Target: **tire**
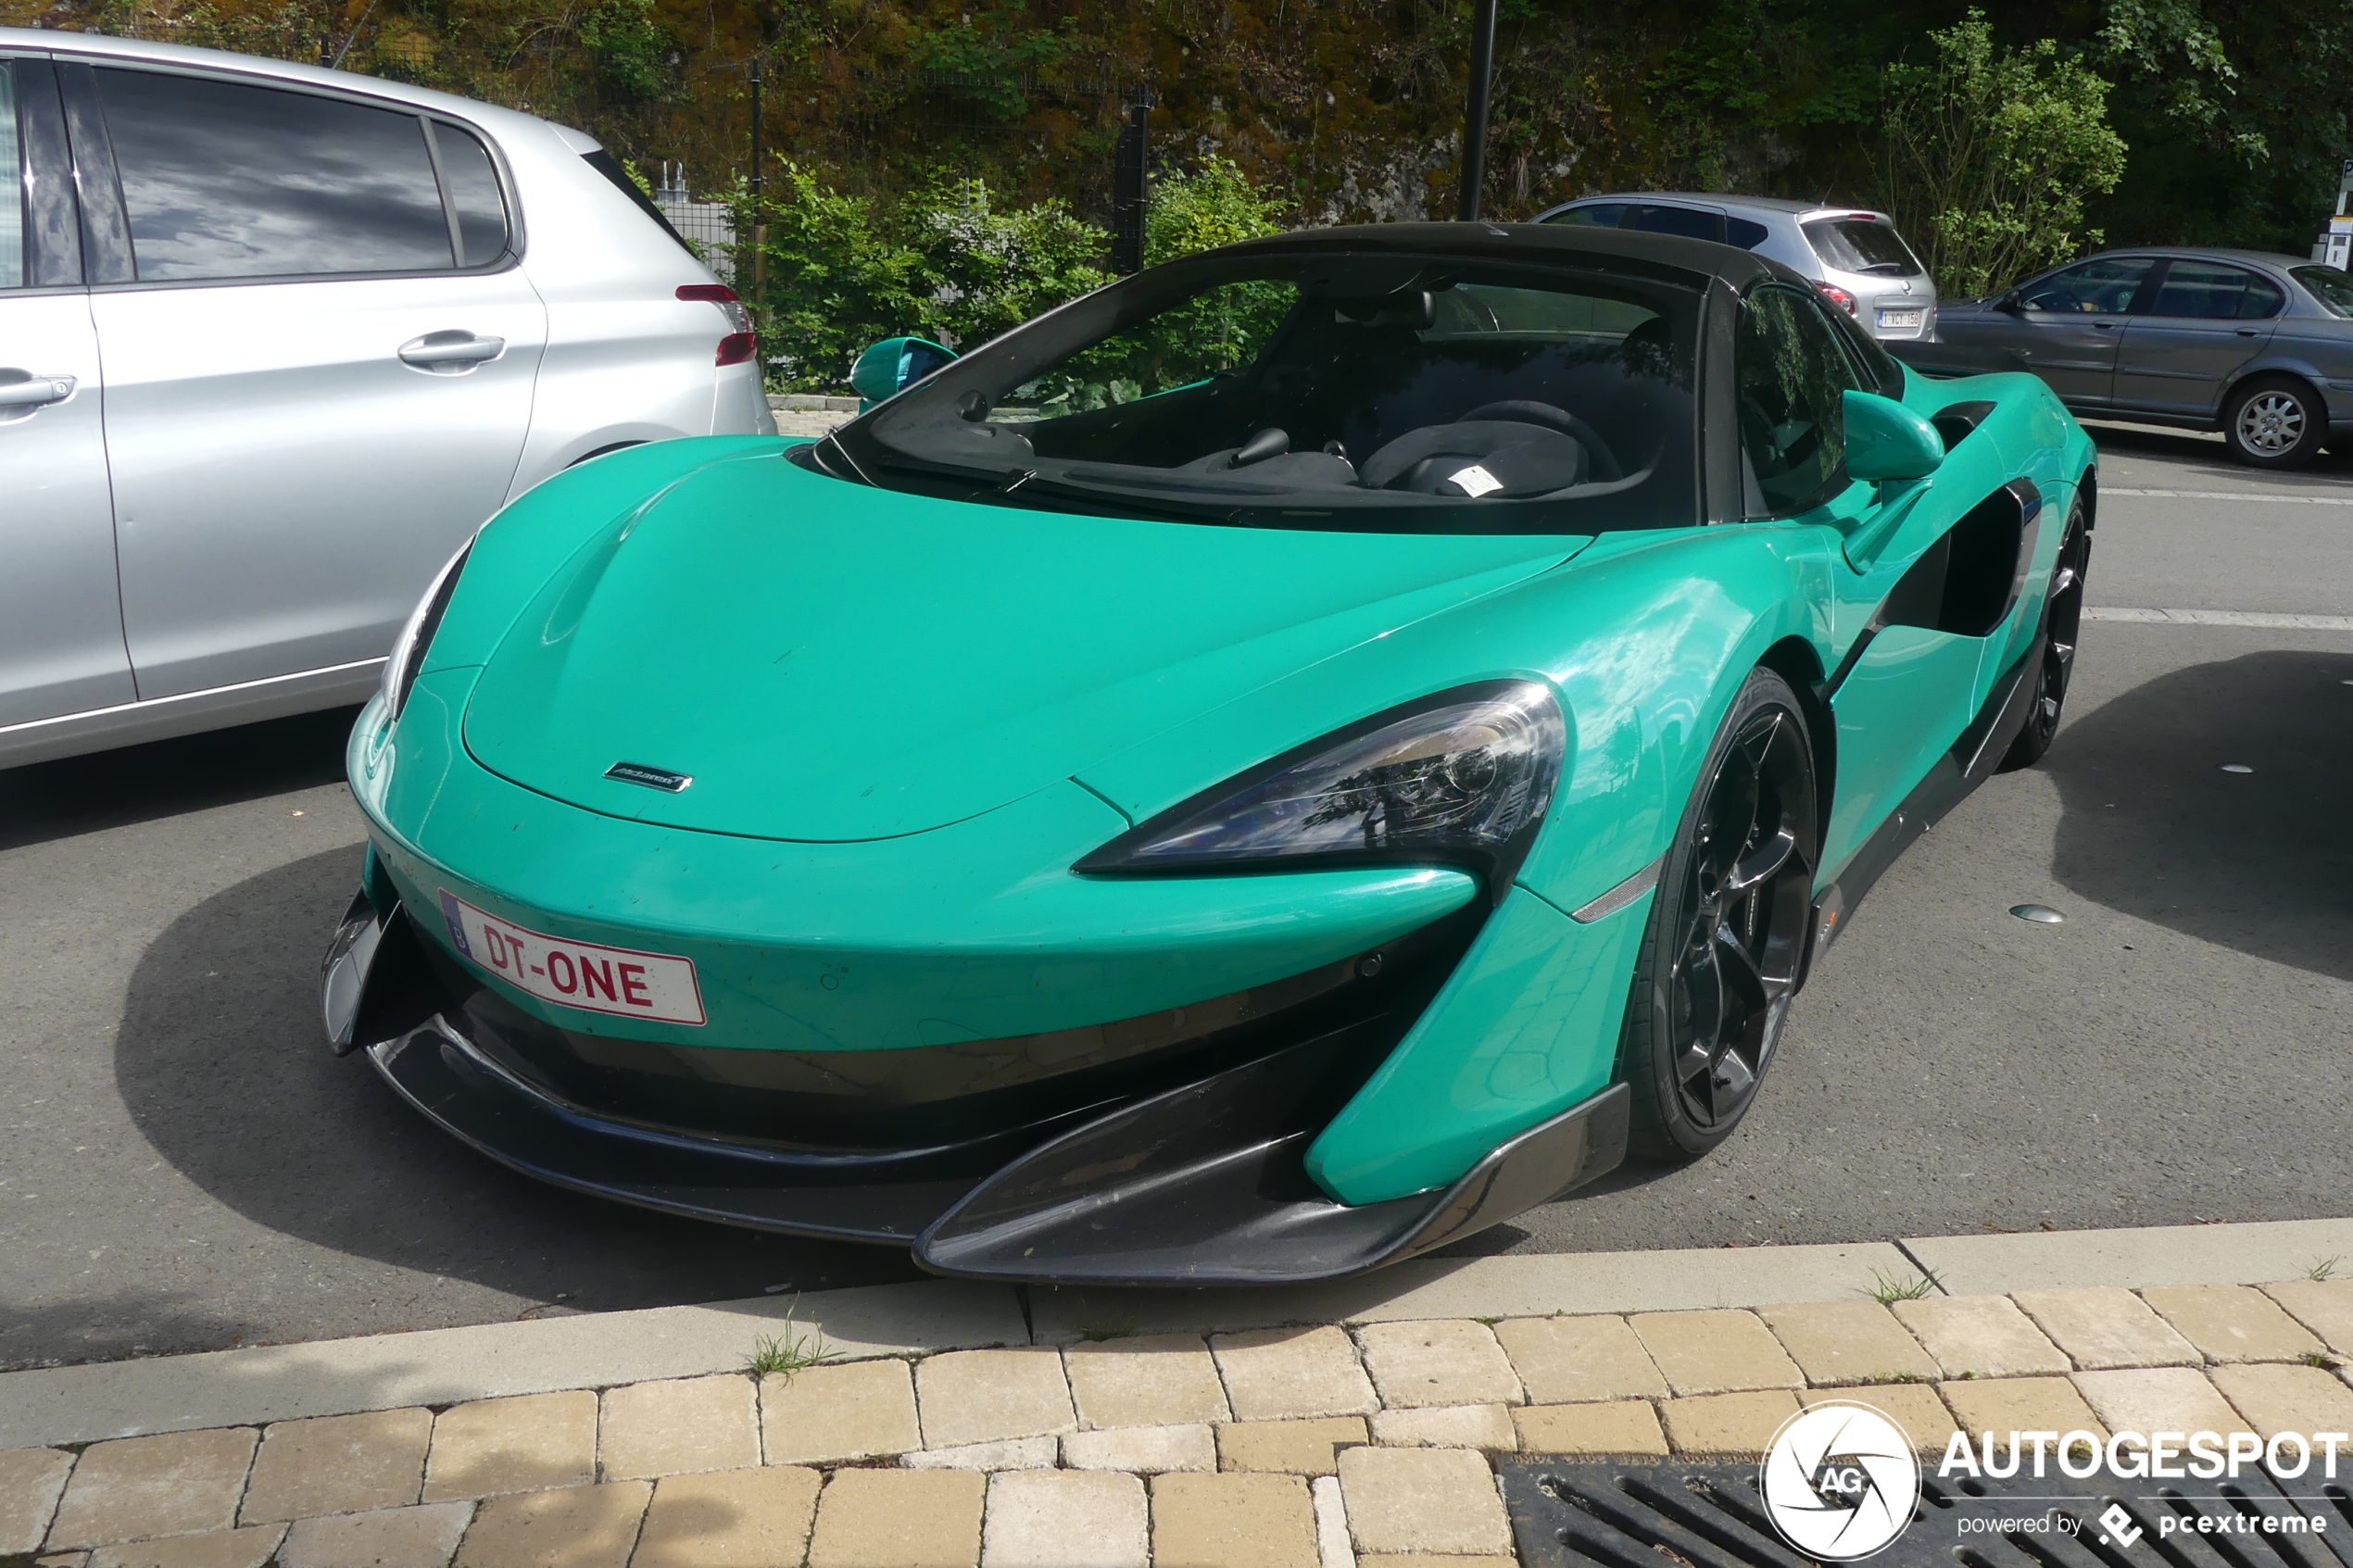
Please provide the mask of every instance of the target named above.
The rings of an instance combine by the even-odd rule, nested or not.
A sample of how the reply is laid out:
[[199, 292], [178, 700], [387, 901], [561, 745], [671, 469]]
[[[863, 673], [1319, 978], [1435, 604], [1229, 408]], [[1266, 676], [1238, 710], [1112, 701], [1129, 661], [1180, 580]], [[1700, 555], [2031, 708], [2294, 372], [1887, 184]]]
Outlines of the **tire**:
[[2042, 663], [2032, 678], [2037, 682], [2036, 696], [2026, 721], [1996, 766], [1996, 771], [2010, 771], [2032, 766], [2047, 753], [2058, 728], [2075, 659], [2091, 545], [2080, 499], [2071, 507], [2046, 597], [2038, 644]]
[[1802, 969], [1812, 916], [1812, 879], [1819, 847], [1817, 784], [1810, 731], [1795, 693], [1780, 675], [1763, 668], [1751, 673], [1718, 731], [1665, 861], [1638, 957], [1621, 1046], [1619, 1070], [1631, 1093], [1630, 1153], [1653, 1160], [1685, 1161], [1707, 1153], [1730, 1135], [1750, 1108], [1774, 1054]]
[[2237, 460], [2259, 468], [2282, 470], [2302, 467], [2316, 457], [2328, 437], [2328, 408], [2308, 383], [2286, 375], [2253, 378], [2233, 391], [2223, 408], [2222, 430], [2228, 448]]

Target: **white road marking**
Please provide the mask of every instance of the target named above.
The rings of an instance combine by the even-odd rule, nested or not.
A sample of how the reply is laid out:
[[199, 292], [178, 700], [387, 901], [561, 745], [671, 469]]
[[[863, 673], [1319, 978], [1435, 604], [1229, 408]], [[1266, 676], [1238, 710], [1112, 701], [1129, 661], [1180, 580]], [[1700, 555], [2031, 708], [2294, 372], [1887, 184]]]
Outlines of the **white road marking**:
[[2086, 620], [2145, 623], [2219, 625], [2309, 630], [2353, 631], [2353, 616], [2343, 616], [2205, 609], [2088, 607], [2082, 612]]
[[2099, 493], [2102, 496], [2120, 496], [2262, 502], [2286, 504], [2353, 506], [2353, 495], [2312, 495], [2280, 494], [2259, 491], [2233, 491], [2227, 492], [2112, 487], [2101, 486]]

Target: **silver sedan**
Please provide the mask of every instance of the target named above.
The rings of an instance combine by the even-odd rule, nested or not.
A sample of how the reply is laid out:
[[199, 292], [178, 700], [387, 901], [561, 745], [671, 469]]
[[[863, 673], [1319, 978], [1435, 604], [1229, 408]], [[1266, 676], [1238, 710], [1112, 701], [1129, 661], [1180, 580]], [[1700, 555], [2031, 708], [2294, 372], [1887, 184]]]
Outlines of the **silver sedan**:
[[2077, 414], [2221, 432], [2233, 456], [2257, 467], [2293, 468], [2309, 461], [2325, 445], [2353, 441], [2353, 274], [2308, 260], [2278, 254], [2168, 247], [2110, 251], [2054, 270], [1984, 300], [1946, 300], [1940, 325], [1943, 344], [1897, 353], [1927, 374], [2020, 368], [2040, 375]]

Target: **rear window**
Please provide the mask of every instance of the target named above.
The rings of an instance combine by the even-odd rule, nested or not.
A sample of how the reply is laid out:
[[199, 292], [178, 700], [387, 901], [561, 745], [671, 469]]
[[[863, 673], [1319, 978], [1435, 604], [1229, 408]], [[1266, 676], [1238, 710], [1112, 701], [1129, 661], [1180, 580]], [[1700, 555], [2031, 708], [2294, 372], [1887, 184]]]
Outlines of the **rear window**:
[[2339, 317], [2353, 318], [2353, 275], [2337, 268], [2315, 265], [2291, 269], [2291, 276], [2320, 304]]
[[2145, 314], [2161, 317], [2216, 319], [2259, 319], [2276, 315], [2284, 303], [2284, 294], [2271, 282], [2240, 267], [2189, 259], [2173, 259]]
[[1802, 228], [1814, 252], [1826, 267], [1844, 272], [1907, 277], [1921, 275], [1925, 270], [1894, 226], [1874, 220], [1850, 219], [1819, 220], [1804, 224]]

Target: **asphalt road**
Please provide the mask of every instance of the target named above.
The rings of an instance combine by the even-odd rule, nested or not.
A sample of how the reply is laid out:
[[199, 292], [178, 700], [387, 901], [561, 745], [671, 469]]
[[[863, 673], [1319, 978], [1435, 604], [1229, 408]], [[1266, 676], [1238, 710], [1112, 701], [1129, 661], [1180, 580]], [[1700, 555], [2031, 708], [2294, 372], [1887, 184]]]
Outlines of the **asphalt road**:
[[[1635, 1169], [1465, 1245], [1471, 1251], [1681, 1247], [2347, 1213], [2353, 1192], [2353, 901], [2345, 781], [2353, 775], [2353, 633], [2101, 622], [2087, 626], [2069, 721], [2044, 768], [1995, 778], [1908, 854], [1872, 894], [1803, 997], [1766, 1095], [1743, 1133], [1714, 1158], [1682, 1170]], [[807, 1289], [908, 1276], [903, 1254], [766, 1236], [645, 1215], [539, 1187], [458, 1148], [403, 1110], [362, 1067], [321, 1047], [314, 1002], [318, 951], [355, 878], [361, 831], [339, 776], [344, 712], [0, 772], [0, 1366], [87, 1360]], [[2263, 494], [2353, 501], [2353, 461], [2333, 458], [2299, 476], [2257, 476], [2225, 463], [2214, 440], [2104, 429], [2106, 502], [2089, 578], [2095, 605], [2353, 615], [2353, 505], [2279, 505]], [[2033, 926], [2005, 912], [2022, 901], [2053, 905], [2067, 923]], [[2224, 501], [2119, 495], [2130, 489], [2246, 492]]]

